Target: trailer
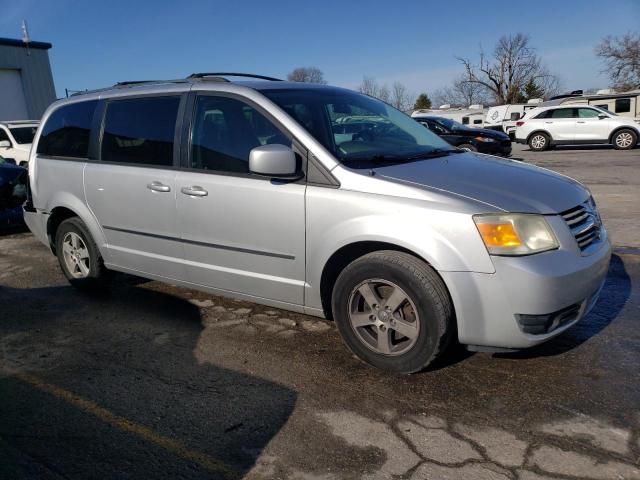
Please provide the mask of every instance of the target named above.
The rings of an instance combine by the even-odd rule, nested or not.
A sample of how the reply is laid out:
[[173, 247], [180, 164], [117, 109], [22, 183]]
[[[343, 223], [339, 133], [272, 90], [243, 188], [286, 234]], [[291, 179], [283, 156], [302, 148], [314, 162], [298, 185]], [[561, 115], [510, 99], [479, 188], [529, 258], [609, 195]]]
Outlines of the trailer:
[[515, 131], [516, 122], [524, 116], [526, 112], [541, 105], [544, 100], [537, 98], [535, 99], [530, 99], [527, 103], [507, 104], [490, 107], [487, 113], [484, 123], [484, 128], [502, 131], [510, 135]]
[[632, 118], [640, 124], [640, 89], [633, 90], [625, 92], [617, 92], [611, 89], [599, 90], [596, 94], [590, 95], [573, 96], [558, 98], [554, 98], [549, 101], [539, 105], [544, 106], [571, 104], [586, 104], [605, 109], [620, 116]]
[[484, 122], [487, 110], [483, 105], [479, 104], [470, 105], [469, 107], [453, 107], [449, 104], [445, 104], [436, 109], [421, 109], [413, 111], [411, 117], [430, 115], [451, 119], [470, 127], [480, 128], [484, 128]]

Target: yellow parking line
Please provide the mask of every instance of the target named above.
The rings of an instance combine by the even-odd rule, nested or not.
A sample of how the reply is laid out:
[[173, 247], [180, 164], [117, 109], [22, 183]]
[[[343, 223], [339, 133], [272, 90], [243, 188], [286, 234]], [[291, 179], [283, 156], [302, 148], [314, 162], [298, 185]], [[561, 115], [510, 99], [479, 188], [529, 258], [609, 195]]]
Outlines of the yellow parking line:
[[240, 473], [223, 462], [201, 452], [192, 450], [177, 441], [159, 434], [149, 428], [131, 421], [115, 414], [93, 402], [57, 386], [45, 382], [32, 374], [24, 373], [17, 373], [14, 377], [40, 390], [50, 394], [72, 405], [85, 412], [95, 416], [122, 431], [137, 435], [148, 442], [156, 445], [178, 456], [196, 463], [208, 470], [222, 474], [229, 479], [235, 479], [240, 478]]

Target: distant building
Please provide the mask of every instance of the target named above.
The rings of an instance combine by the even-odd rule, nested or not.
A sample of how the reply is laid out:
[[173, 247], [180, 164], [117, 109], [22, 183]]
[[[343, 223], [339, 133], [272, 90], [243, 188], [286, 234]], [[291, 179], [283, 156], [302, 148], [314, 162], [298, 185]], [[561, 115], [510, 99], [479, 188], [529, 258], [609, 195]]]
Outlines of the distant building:
[[40, 119], [45, 110], [56, 98], [51, 68], [47, 51], [53, 46], [49, 43], [32, 41], [27, 44], [20, 40], [4, 38], [0, 38], [0, 120], [13, 120]]

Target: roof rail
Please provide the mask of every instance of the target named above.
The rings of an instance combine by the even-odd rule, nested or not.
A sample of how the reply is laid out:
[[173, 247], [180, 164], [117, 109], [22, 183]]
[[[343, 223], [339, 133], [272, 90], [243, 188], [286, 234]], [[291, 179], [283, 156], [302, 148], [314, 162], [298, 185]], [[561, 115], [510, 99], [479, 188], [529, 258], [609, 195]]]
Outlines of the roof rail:
[[207, 72], [208, 73], [194, 73], [188, 76], [187, 79], [201, 79], [209, 77], [217, 77], [216, 80], [221, 81], [229, 81], [223, 77], [229, 76], [236, 77], [243, 77], [259, 79], [271, 81], [283, 81], [280, 79], [261, 75], [240, 73], [220, 72], [215, 72], [211, 73]]
[[126, 81], [118, 82], [112, 87], [123, 87], [139, 85], [150, 84], [178, 83], [185, 83], [189, 80], [183, 79], [174, 79], [172, 80], [150, 80], [130, 81]]

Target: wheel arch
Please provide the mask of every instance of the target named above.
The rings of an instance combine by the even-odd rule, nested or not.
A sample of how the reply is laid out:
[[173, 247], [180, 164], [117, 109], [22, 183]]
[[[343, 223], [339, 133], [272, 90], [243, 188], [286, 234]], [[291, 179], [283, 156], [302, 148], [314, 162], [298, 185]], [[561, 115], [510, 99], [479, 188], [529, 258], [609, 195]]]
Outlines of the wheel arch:
[[552, 144], [554, 140], [553, 139], [552, 135], [547, 131], [543, 129], [536, 129], [529, 134], [526, 139], [527, 145], [532, 137], [536, 134], [541, 133], [546, 135], [549, 139], [550, 144]]
[[72, 217], [78, 217], [84, 224], [88, 230], [102, 256], [106, 261], [105, 253], [107, 253], [103, 247], [106, 242], [103, 232], [89, 208], [78, 198], [71, 196], [57, 199], [59, 201], [50, 202], [56, 206], [49, 209], [49, 216], [46, 226], [46, 231], [52, 253], [56, 255], [55, 240], [55, 234], [61, 223], [65, 220]]
[[619, 126], [614, 129], [609, 136], [608, 141], [608, 143], [612, 144], [613, 143], [613, 139], [616, 134], [622, 130], [630, 130], [634, 132], [636, 136], [636, 143], [640, 138], [640, 129], [636, 128], [632, 126], [622, 125], [624, 126]]
[[396, 244], [383, 241], [373, 241], [366, 240], [362, 241], [356, 241], [342, 246], [331, 255], [325, 264], [323, 268], [320, 280], [320, 295], [322, 304], [322, 308], [327, 319], [333, 319], [333, 315], [331, 303], [333, 291], [333, 287], [338, 277], [347, 265], [359, 258], [373, 252], [385, 250], [402, 252], [410, 255], [420, 260], [433, 269], [433, 270], [441, 279], [447, 290], [447, 294], [451, 297], [446, 283], [438, 271], [427, 259], [415, 252], [405, 247]]

